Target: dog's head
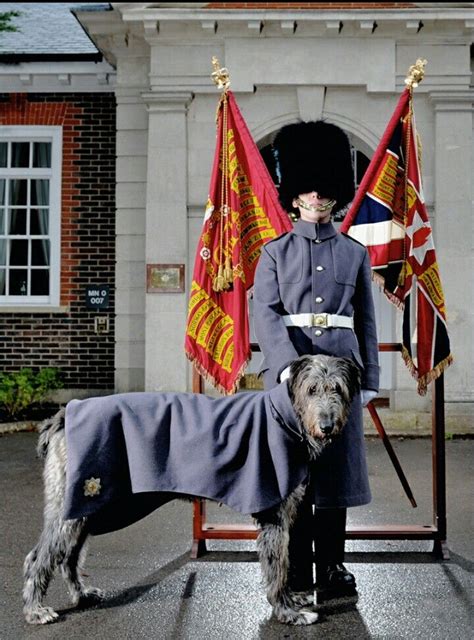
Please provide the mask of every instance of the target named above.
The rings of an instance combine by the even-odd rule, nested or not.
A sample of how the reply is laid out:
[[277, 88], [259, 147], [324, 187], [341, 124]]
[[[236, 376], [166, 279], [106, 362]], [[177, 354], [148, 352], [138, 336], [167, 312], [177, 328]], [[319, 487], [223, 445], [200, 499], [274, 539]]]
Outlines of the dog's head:
[[346, 423], [349, 415], [351, 404], [355, 394], [359, 392], [361, 379], [359, 367], [349, 358], [333, 357], [322, 355], [305, 355], [294, 361], [290, 367], [289, 386], [290, 396], [297, 416], [310, 437], [321, 442], [339, 434]]

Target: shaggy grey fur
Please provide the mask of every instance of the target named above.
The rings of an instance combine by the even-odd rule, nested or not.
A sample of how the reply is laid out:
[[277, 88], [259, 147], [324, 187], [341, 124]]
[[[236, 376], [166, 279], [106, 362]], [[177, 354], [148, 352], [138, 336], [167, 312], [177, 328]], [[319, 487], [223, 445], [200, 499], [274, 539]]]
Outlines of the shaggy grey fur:
[[[59, 566], [74, 604], [101, 599], [103, 595], [100, 590], [83, 585], [81, 574], [88, 535], [87, 519], [63, 520], [64, 497], [66, 482], [66, 450], [64, 434], [64, 408], [51, 419], [44, 422], [40, 430], [38, 453], [45, 458], [44, 477], [45, 496], [44, 525], [38, 543], [26, 557], [24, 564], [23, 612], [28, 623], [43, 624], [56, 620], [59, 616], [52, 608], [44, 606], [42, 602], [55, 570]], [[360, 369], [350, 360], [319, 355], [301, 357], [292, 364], [289, 381], [290, 396], [297, 415], [306, 431], [309, 458], [315, 460], [327, 442], [341, 431], [347, 419], [354, 394], [360, 390]], [[267, 590], [267, 598], [279, 622], [296, 625], [305, 625], [315, 623], [319, 615], [313, 611], [305, 611], [301, 607], [308, 603], [305, 598], [291, 592], [288, 586], [289, 559], [288, 555], [289, 531], [306, 489], [306, 485], [301, 485], [277, 507], [254, 515], [260, 528], [257, 545], [262, 572]]]

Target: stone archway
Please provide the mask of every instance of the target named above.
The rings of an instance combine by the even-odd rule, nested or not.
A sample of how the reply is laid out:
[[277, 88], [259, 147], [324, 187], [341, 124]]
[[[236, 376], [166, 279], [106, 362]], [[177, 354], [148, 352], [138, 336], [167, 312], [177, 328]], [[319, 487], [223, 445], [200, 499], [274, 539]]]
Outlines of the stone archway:
[[[374, 133], [359, 123], [339, 114], [325, 113], [323, 118], [341, 127], [349, 137], [353, 156], [356, 190], [360, 183], [378, 142], [377, 138]], [[277, 131], [283, 126], [300, 120], [296, 114], [288, 114], [275, 120], [271, 123], [266, 123], [254, 129], [252, 133], [272, 178], [277, 181], [271, 145]], [[395, 342], [395, 310], [392, 305], [388, 303], [385, 297], [376, 284], [373, 284], [373, 292], [377, 321], [379, 342]], [[380, 387], [382, 392], [392, 389], [395, 377], [395, 365], [392, 353], [380, 353], [381, 376]], [[260, 365], [262, 357], [258, 353], [253, 355], [252, 359], [246, 372], [253, 378]], [[249, 299], [250, 333], [251, 342], [256, 342], [252, 319], [252, 303]], [[337, 227], [349, 208], [345, 208], [334, 220]], [[272, 124], [278, 124], [276, 128], [270, 129]]]

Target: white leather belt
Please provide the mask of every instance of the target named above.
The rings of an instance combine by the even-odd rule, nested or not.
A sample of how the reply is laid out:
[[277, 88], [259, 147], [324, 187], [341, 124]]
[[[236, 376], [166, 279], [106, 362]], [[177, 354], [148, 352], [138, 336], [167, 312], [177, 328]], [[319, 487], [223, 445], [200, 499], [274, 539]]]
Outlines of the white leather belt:
[[310, 327], [331, 328], [344, 328], [353, 330], [354, 326], [353, 317], [324, 313], [314, 314], [316, 313], [302, 313], [300, 314], [292, 314], [283, 316], [283, 320], [286, 326]]

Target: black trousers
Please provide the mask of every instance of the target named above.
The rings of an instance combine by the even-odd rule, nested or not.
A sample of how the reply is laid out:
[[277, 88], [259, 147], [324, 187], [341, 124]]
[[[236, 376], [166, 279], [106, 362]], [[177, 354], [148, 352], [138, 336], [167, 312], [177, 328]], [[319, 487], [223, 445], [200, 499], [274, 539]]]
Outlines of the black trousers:
[[314, 584], [313, 569], [313, 564], [316, 564], [316, 576], [329, 565], [343, 563], [344, 559], [345, 536], [347, 509], [343, 508], [314, 509], [314, 515], [311, 495], [311, 491], [308, 491], [300, 506], [293, 526], [290, 530], [289, 551], [289, 586], [295, 591], [303, 591], [312, 588]]

